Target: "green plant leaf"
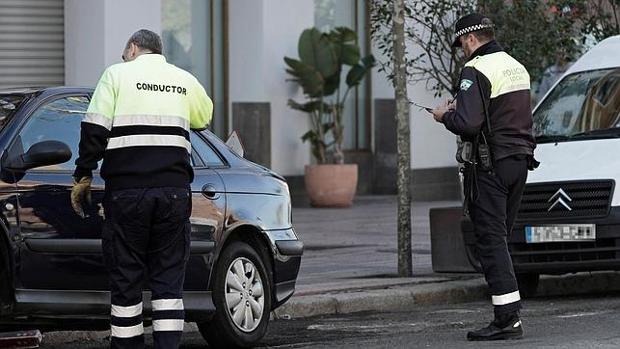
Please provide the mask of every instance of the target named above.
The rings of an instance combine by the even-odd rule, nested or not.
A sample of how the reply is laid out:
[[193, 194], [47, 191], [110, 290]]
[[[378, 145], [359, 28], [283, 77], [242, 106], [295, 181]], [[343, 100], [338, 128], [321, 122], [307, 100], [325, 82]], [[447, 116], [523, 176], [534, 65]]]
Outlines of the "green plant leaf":
[[346, 82], [349, 87], [353, 87], [358, 85], [364, 77], [370, 70], [375, 64], [374, 56], [370, 55], [363, 58], [360, 63], [353, 66], [348, 73], [346, 78]]
[[301, 62], [312, 67], [324, 77], [330, 76], [338, 70], [336, 54], [326, 34], [321, 32], [315, 28], [311, 28], [303, 31], [299, 39], [298, 51]]
[[333, 95], [340, 85], [340, 73], [329, 76], [325, 81], [323, 93], [324, 96], [329, 96]]
[[354, 65], [360, 60], [360, 49], [357, 43], [357, 34], [352, 30], [346, 27], [337, 27], [328, 34], [329, 39], [334, 49], [339, 63], [349, 65]]
[[323, 93], [325, 81], [322, 75], [313, 67], [298, 60], [287, 57], [283, 58], [290, 69], [285, 70], [296, 79], [292, 79], [300, 84], [305, 94], [311, 97], [318, 97]]
[[303, 142], [309, 141], [312, 143], [316, 142], [319, 138], [319, 137], [316, 131], [313, 130], [309, 130], [311, 131], [306, 132], [301, 138]]

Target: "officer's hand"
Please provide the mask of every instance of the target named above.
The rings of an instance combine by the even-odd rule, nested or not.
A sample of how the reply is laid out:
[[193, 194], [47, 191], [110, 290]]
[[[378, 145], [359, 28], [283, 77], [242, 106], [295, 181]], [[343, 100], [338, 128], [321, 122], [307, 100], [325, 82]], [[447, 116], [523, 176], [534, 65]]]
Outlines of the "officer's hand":
[[435, 120], [436, 121], [440, 123], [444, 122], [443, 121], [443, 117], [446, 112], [448, 112], [448, 110], [447, 106], [443, 105], [445, 106], [439, 106], [432, 110], [432, 113]]
[[92, 202], [91, 193], [91, 189], [92, 177], [83, 177], [78, 181], [74, 181], [74, 185], [71, 192], [71, 203], [73, 208], [77, 215], [78, 215], [82, 218], [86, 217], [83, 207], [83, 203], [90, 205]]
[[447, 108], [450, 110], [456, 110], [457, 106], [457, 102], [455, 98], [454, 100], [447, 102]]

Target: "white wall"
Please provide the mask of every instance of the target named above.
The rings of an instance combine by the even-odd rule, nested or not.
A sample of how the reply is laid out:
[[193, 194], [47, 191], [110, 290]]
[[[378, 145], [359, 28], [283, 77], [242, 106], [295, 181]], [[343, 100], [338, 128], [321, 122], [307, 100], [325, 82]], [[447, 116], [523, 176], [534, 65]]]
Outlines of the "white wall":
[[304, 166], [312, 161], [308, 144], [301, 141], [300, 137], [309, 130], [309, 118], [307, 114], [292, 110], [287, 104], [288, 99], [292, 98], [298, 101], [303, 101], [305, 97], [296, 83], [285, 81], [291, 77], [285, 72], [286, 65], [283, 56], [298, 57], [297, 48], [299, 36], [303, 30], [314, 26], [314, 2], [310, 0], [267, 0], [266, 9], [263, 16], [265, 24], [265, 88], [270, 98], [271, 103], [272, 127], [272, 154], [278, 154], [272, 157], [272, 167], [285, 175], [298, 175], [304, 173]]
[[104, 2], [97, 0], [65, 0], [65, 85], [93, 86], [98, 80], [105, 61], [103, 54], [104, 45], [102, 44], [105, 30], [104, 27]]
[[305, 165], [311, 162], [309, 146], [302, 143], [300, 137], [308, 130], [309, 122], [306, 114], [291, 110], [287, 105], [288, 99], [304, 100], [300, 89], [295, 83], [285, 81], [289, 78], [285, 71], [284, 56], [297, 57], [297, 42], [302, 30], [314, 25], [314, 2], [310, 0], [229, 0], [229, 46], [230, 72], [229, 79], [231, 103], [238, 102], [269, 102], [271, 110], [271, 129], [272, 169], [284, 175], [303, 175]]
[[[447, 130], [443, 125], [438, 123], [433, 119], [432, 115], [412, 105], [410, 111], [412, 116], [411, 120], [412, 124], [411, 128], [412, 145], [412, 168], [419, 169], [444, 167], [457, 166], [455, 158], [456, 148], [456, 136]], [[433, 94], [426, 89], [425, 83], [418, 83], [408, 85], [408, 91], [409, 99], [418, 103], [432, 107], [437, 105], [443, 103], [446, 97], [438, 98], [433, 97]]]
[[144, 28], [159, 33], [161, 32], [161, 0], [65, 0], [65, 81], [66, 85], [94, 86], [105, 68], [112, 64], [120, 62], [123, 49], [129, 37], [136, 31]]
[[266, 102], [267, 98], [264, 87], [264, 69], [265, 65], [264, 56], [265, 49], [264, 44], [263, 14], [266, 1], [260, 0], [229, 0], [229, 7], [229, 95], [231, 102]]

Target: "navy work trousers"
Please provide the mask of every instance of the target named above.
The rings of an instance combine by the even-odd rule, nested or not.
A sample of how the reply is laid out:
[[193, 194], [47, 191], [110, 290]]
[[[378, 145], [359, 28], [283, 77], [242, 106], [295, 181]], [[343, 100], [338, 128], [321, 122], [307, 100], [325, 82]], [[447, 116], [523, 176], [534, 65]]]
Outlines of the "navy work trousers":
[[[477, 170], [477, 180], [472, 182], [466, 179], [467, 183], [477, 184], [477, 195], [469, 202], [469, 213], [475, 229], [477, 251], [484, 274], [489, 287], [496, 316], [499, 316], [519, 311], [521, 307], [521, 300], [511, 258], [507, 244], [507, 239], [512, 230], [516, 218], [527, 177], [527, 157], [519, 155], [499, 160], [495, 162], [493, 171], [489, 172]], [[471, 177], [471, 169], [465, 174]]]
[[102, 234], [104, 259], [110, 273], [111, 303], [111, 348], [144, 348], [144, 335], [142, 311], [142, 292], [148, 284], [152, 294], [151, 300], [154, 348], [178, 348], [182, 334], [184, 322], [184, 309], [182, 295], [186, 265], [189, 258], [190, 238], [191, 193], [188, 188], [158, 188], [130, 189], [106, 192], [104, 201], [105, 221]]

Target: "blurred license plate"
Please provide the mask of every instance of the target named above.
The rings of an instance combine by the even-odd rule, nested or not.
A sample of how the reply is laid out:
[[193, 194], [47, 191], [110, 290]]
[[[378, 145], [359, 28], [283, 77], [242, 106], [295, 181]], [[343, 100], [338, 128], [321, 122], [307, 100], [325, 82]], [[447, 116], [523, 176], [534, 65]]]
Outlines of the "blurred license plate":
[[567, 224], [565, 225], [552, 225], [530, 226], [525, 226], [526, 243], [559, 242], [573, 241], [596, 240], [596, 224]]

